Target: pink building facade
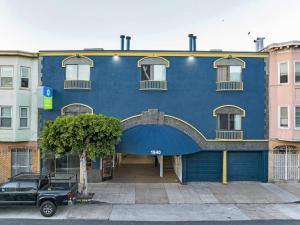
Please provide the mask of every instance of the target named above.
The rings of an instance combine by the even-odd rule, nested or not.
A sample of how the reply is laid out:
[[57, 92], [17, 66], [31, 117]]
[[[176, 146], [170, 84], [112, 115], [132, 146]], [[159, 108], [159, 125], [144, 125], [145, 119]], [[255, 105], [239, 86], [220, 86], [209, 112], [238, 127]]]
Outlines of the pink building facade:
[[[300, 41], [291, 41], [282, 43], [272, 44], [266, 47], [264, 50], [270, 52], [269, 63], [269, 140], [270, 138], [269, 146], [270, 150], [269, 165], [269, 176], [270, 180], [276, 180], [275, 168], [274, 164], [279, 163], [274, 156], [274, 154], [299, 154], [300, 150]], [[288, 171], [283, 171], [286, 181], [288, 178]], [[288, 162], [284, 162], [285, 166]]]

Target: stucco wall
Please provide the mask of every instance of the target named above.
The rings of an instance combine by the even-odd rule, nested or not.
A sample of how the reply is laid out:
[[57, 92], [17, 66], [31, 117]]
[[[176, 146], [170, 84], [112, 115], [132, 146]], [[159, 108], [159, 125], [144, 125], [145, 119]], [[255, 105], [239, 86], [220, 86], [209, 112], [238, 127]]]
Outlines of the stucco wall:
[[207, 139], [215, 139], [216, 119], [213, 115], [213, 110], [217, 107], [223, 105], [235, 105], [241, 107], [246, 111], [246, 115], [243, 119], [242, 126], [244, 133], [244, 139], [265, 139], [266, 130], [265, 129], [265, 65], [264, 58], [240, 58], [246, 62], [246, 67], [243, 72], [244, 91], [238, 91], [216, 92], [216, 79], [217, 73], [213, 66], [213, 62], [220, 57], [195, 57], [192, 61], [187, 57], [164, 57], [170, 61], [170, 68], [167, 69], [167, 73], [168, 91], [143, 91], [139, 90], [140, 70], [137, 66], [137, 61], [143, 57], [127, 56], [123, 56], [116, 60], [110, 56], [91, 56], [90, 58], [94, 60], [94, 68], [91, 69], [92, 90], [88, 91], [78, 90], [64, 90], [65, 68], [61, 68], [61, 63], [65, 56], [44, 56], [42, 62], [42, 73], [43, 85], [54, 88], [54, 107], [52, 111], [42, 111], [42, 120], [46, 120], [53, 119], [59, 115], [63, 106], [73, 103], [82, 103], [91, 106], [95, 113], [99, 113], [124, 119], [142, 112], [149, 109], [156, 109], [169, 115], [175, 116], [191, 124], [199, 130]]

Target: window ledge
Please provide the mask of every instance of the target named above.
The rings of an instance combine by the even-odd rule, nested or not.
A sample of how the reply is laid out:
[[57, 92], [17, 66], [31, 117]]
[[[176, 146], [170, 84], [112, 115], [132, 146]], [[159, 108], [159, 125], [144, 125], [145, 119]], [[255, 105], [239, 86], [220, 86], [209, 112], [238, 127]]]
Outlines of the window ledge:
[[216, 82], [217, 87], [216, 91], [243, 91], [243, 82], [241, 81], [222, 81], [220, 82]]
[[91, 81], [79, 80], [65, 80], [64, 83], [64, 89], [73, 89], [86, 90], [90, 90], [91, 88]]
[[144, 81], [140, 81], [140, 89], [138, 90], [156, 90], [160, 91], [158, 90], [166, 91], [167, 89], [167, 83], [166, 79], [165, 81], [157, 81], [151, 80], [148, 80]]
[[23, 90], [30, 91], [32, 89], [28, 88], [20, 87], [19, 90]]
[[13, 130], [13, 128], [11, 127], [0, 127], [0, 130]]
[[13, 90], [15, 88], [11, 87], [0, 87], [0, 90]]

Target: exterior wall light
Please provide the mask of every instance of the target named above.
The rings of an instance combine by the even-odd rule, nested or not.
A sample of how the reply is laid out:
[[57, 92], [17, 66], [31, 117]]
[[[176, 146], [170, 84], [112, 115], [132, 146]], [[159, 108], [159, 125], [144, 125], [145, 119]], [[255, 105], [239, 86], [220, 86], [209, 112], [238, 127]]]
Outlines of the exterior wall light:
[[114, 55], [113, 58], [114, 61], [119, 61], [120, 59], [121, 58], [117, 55]]

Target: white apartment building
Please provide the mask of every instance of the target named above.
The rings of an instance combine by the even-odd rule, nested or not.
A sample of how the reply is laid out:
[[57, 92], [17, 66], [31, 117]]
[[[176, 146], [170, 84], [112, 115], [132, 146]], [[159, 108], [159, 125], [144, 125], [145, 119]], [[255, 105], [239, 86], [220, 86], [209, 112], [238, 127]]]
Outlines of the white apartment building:
[[39, 165], [39, 155], [37, 145], [38, 116], [37, 103], [38, 71], [38, 57], [36, 53], [32, 53], [20, 51], [0, 51], [0, 163], [1, 167], [0, 172], [0, 182], [4, 181], [8, 178], [20, 172], [33, 172], [38, 171]]

